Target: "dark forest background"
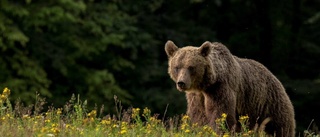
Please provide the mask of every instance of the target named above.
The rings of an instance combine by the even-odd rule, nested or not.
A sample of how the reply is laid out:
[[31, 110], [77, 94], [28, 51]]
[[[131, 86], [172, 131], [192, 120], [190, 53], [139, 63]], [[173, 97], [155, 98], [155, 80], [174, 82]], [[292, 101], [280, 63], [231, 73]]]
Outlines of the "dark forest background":
[[283, 83], [295, 107], [298, 132], [303, 132], [314, 118], [311, 128], [316, 131], [320, 125], [320, 27], [320, 0], [181, 0], [168, 1], [162, 0], [149, 1], [141, 0], [110, 0], [106, 1], [96, 0], [0, 0], [0, 89], [10, 88], [12, 93], [11, 100], [19, 99], [26, 104], [35, 103], [36, 92], [45, 97], [48, 103], [60, 107], [70, 99], [72, 94], [80, 95], [81, 99], [87, 99], [90, 107], [105, 105], [105, 113], [115, 113], [114, 94], [122, 102], [123, 107], [147, 107], [162, 117], [168, 105], [166, 116], [173, 116], [186, 112], [186, 102], [184, 94], [177, 91], [174, 84], [167, 73], [167, 57], [164, 50], [164, 45], [167, 40], [172, 40], [180, 47], [187, 45], [199, 46], [205, 41], [214, 41], [221, 42], [227, 46], [233, 54], [239, 57], [255, 59], [269, 68]]

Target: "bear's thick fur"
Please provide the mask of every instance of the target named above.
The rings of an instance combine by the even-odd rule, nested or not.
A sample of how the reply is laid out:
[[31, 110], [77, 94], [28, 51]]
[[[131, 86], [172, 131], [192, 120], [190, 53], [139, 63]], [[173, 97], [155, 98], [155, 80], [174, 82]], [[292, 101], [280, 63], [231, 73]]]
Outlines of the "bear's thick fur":
[[187, 112], [192, 122], [196, 122], [202, 125], [207, 124], [211, 125], [216, 129], [215, 120], [221, 117], [222, 113], [227, 113], [226, 121], [230, 129], [240, 128], [236, 126], [239, 116], [249, 115], [249, 126], [252, 130], [256, 124], [260, 125], [265, 119], [271, 120], [265, 126], [265, 131], [269, 134], [279, 137], [294, 137], [295, 133], [295, 129], [294, 108], [280, 81], [265, 67], [261, 64], [253, 60], [240, 58], [231, 54], [227, 47], [220, 43], [204, 42], [200, 47], [188, 46], [179, 49], [170, 39], [165, 45], [165, 50], [169, 58], [168, 65], [168, 72], [170, 76], [175, 83], [178, 90], [186, 92], [187, 104]]

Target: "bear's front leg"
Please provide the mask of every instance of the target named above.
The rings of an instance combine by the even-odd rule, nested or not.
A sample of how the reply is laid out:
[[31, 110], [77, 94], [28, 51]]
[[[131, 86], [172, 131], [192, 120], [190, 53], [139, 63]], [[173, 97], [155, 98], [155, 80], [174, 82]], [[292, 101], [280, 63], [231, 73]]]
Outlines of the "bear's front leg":
[[193, 93], [195, 92], [189, 93], [187, 91], [186, 95], [187, 101], [187, 115], [189, 116], [192, 123], [198, 123], [200, 125], [204, 125], [208, 123], [208, 121], [206, 117], [205, 110], [204, 102], [204, 98], [203, 94], [199, 92], [200, 93]]
[[218, 133], [222, 133], [220, 131], [220, 125], [217, 124], [216, 121], [219, 117], [220, 119], [223, 117], [222, 114], [225, 113], [226, 115], [225, 119], [226, 125], [229, 131], [234, 131], [236, 127], [237, 120], [236, 119], [236, 101], [234, 96], [225, 94], [225, 93], [220, 94], [219, 91], [215, 91], [215, 93], [203, 93], [205, 100], [205, 104], [206, 116], [208, 119], [210, 127], [211, 125]]

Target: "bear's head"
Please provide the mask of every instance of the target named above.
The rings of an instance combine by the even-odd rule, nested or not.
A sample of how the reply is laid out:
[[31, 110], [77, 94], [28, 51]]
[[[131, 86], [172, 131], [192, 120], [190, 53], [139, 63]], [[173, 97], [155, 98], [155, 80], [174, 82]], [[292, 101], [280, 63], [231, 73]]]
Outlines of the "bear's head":
[[178, 48], [173, 42], [169, 40], [165, 45], [165, 50], [167, 55], [169, 59], [168, 64], [168, 72], [170, 76], [176, 84], [177, 89], [180, 91], [186, 91], [201, 90], [211, 83], [214, 83], [215, 79], [215, 74], [213, 70], [212, 64], [209, 58], [210, 54], [212, 51], [213, 46], [211, 42], [205, 42], [199, 47], [187, 46], [182, 48]]

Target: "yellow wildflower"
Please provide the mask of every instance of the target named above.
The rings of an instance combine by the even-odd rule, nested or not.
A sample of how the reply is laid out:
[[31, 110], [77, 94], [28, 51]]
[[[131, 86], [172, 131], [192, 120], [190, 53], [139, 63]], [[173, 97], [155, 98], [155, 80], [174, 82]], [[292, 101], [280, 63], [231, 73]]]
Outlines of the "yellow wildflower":
[[7, 117], [10, 118], [11, 118], [11, 115], [10, 114], [6, 114]]
[[227, 133], [226, 133], [222, 136], [225, 137], [229, 137], [231, 136]]
[[10, 90], [6, 87], [3, 91], [3, 92], [0, 97], [1, 102], [0, 103], [4, 103], [2, 102], [7, 99], [10, 94]]
[[189, 120], [189, 116], [188, 115], [184, 115], [182, 118], [182, 121], [186, 121]]
[[151, 123], [156, 124], [160, 123], [162, 121], [160, 120], [155, 117], [150, 117], [149, 120]]
[[199, 126], [198, 123], [193, 123], [192, 126], [194, 128], [198, 127]]
[[54, 123], [50, 126], [55, 127], [58, 125]]
[[154, 117], [150, 117], [150, 119], [148, 120], [152, 121], [156, 121], [158, 120]]
[[226, 118], [227, 116], [227, 114], [226, 113], [222, 113], [221, 117], [222, 115], [222, 118]]
[[57, 134], [61, 131], [57, 128], [55, 127], [50, 130], [55, 134]]
[[128, 125], [128, 123], [124, 121], [121, 122], [122, 126], [124, 126]]
[[1, 100], [6, 100], [8, 98], [6, 96], [2, 94], [1, 96]]
[[181, 130], [187, 129], [185, 128], [189, 125], [185, 123], [181, 125]]
[[221, 122], [227, 121], [226, 120], [227, 114], [226, 113], [222, 113], [221, 116]]
[[60, 115], [62, 113], [62, 109], [60, 108], [58, 108], [56, 113], [58, 114], [56, 115]]
[[127, 133], [127, 127], [128, 123], [126, 122], [121, 122], [121, 129], [120, 134], [124, 134]]
[[100, 131], [100, 126], [97, 126], [95, 129], [96, 131]]
[[47, 132], [48, 128], [46, 127], [42, 127], [41, 130], [42, 134], [43, 133]]
[[127, 131], [126, 129], [121, 129], [120, 134], [124, 134], [128, 132]]
[[90, 117], [92, 118], [87, 118], [83, 119], [83, 123], [86, 124], [91, 124], [89, 123], [94, 122], [94, 118]]
[[216, 132], [212, 131], [212, 135], [214, 136], [218, 136], [218, 134]]
[[245, 120], [249, 118], [247, 115], [245, 116], [240, 116], [239, 120], [240, 119], [241, 120]]
[[88, 115], [88, 117], [96, 117], [97, 111], [96, 110], [92, 110]]
[[107, 125], [110, 125], [111, 124], [111, 120], [107, 119], [109, 120], [103, 120], [102, 119], [101, 124]]
[[242, 136], [245, 137], [249, 137], [249, 134], [247, 133], [243, 133]]
[[132, 111], [132, 118], [134, 118], [138, 116], [139, 116], [140, 110], [140, 108], [133, 108]]
[[52, 121], [50, 119], [46, 119], [45, 122], [46, 123], [50, 123]]
[[249, 117], [247, 115], [245, 116], [240, 116], [238, 121], [242, 124], [246, 124], [247, 120], [248, 122]]
[[141, 114], [145, 117], [146, 117], [150, 116], [151, 112], [151, 110], [146, 107], [143, 109], [143, 114]]
[[3, 94], [8, 96], [9, 94], [10, 96], [10, 89], [7, 88], [7, 87], [3, 90]]
[[35, 116], [35, 119], [42, 119], [44, 117], [40, 115], [39, 116]]
[[203, 129], [203, 131], [210, 133], [214, 132], [213, 131], [213, 130], [210, 126], [206, 125], [202, 127]]
[[214, 121], [217, 123], [221, 123], [222, 119], [218, 118]]
[[65, 126], [67, 129], [71, 127], [71, 125], [70, 124], [66, 124]]

